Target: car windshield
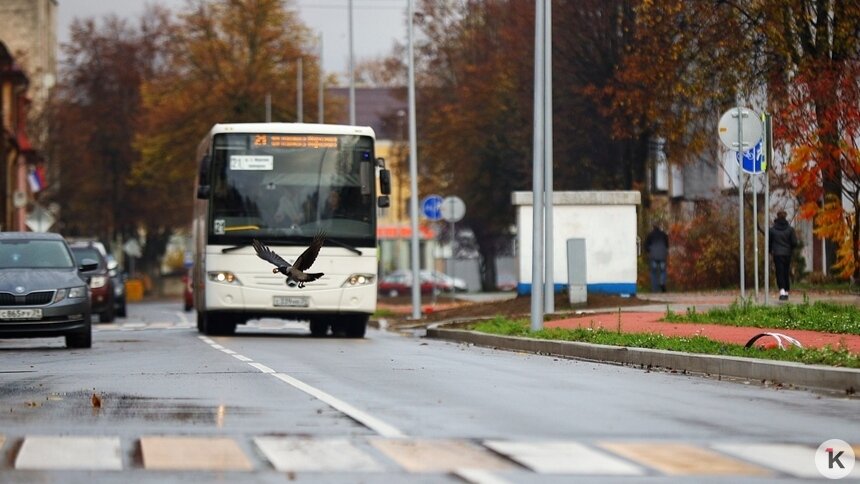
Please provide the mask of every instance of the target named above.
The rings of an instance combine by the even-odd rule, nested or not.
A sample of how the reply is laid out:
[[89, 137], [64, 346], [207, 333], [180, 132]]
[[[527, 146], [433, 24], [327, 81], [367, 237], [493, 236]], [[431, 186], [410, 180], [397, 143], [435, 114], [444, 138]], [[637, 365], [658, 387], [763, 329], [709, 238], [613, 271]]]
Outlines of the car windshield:
[[80, 265], [84, 259], [91, 259], [94, 261], [98, 262], [100, 269], [102, 266], [102, 260], [100, 252], [96, 248], [92, 247], [73, 247], [72, 250], [74, 254], [75, 258]]
[[60, 240], [5, 240], [0, 243], [0, 269], [25, 268], [29, 269], [40, 268], [74, 268], [74, 262], [64, 242]]

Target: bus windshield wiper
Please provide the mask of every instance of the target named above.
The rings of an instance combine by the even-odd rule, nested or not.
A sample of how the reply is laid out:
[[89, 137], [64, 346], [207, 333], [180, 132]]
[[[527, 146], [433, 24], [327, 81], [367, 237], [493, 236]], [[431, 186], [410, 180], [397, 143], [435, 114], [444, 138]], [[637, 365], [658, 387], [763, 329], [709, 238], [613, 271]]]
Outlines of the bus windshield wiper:
[[326, 241], [338, 246], [346, 249], [358, 255], [362, 255], [362, 252], [357, 248], [351, 245], [336, 239], [331, 238], [327, 237]]
[[246, 243], [238, 245], [224, 248], [220, 251], [224, 254], [238, 250], [253, 245], [250, 243]]

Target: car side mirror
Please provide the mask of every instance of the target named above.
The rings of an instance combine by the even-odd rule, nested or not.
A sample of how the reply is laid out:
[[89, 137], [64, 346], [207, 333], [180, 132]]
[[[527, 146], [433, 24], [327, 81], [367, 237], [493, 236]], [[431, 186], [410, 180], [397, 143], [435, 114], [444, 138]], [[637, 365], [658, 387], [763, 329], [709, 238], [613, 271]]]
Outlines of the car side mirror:
[[83, 272], [87, 272], [92, 271], [98, 268], [98, 262], [92, 259], [88, 258], [83, 258], [79, 266], [79, 270]]

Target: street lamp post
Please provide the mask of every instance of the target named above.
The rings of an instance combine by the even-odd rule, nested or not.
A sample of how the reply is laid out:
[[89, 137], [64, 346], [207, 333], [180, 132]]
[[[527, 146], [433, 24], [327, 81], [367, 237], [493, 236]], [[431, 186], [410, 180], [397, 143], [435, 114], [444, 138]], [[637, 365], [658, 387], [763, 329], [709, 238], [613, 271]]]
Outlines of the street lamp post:
[[410, 153], [409, 157], [410, 177], [411, 256], [412, 278], [412, 318], [417, 320], [421, 318], [420, 303], [420, 288], [419, 275], [420, 267], [419, 254], [418, 223], [417, 142], [415, 94], [414, 49], [413, 43], [414, 35], [414, 0], [409, 0], [408, 5], [408, 103], [409, 125], [409, 139]]

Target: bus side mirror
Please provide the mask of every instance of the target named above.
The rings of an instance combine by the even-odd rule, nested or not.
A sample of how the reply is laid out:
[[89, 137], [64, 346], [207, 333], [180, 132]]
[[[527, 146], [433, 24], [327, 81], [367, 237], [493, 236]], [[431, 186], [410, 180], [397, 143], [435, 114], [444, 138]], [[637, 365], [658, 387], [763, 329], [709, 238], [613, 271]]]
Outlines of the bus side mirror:
[[377, 202], [379, 208], [388, 208], [390, 205], [390, 200], [389, 196], [385, 195], [380, 195]]
[[387, 169], [382, 169], [379, 174], [380, 184], [380, 190], [383, 195], [389, 195], [391, 192], [391, 184], [390, 171]]
[[209, 177], [211, 158], [208, 154], [201, 159], [200, 164], [198, 178], [198, 182], [197, 199], [208, 199], [210, 194]]

